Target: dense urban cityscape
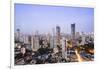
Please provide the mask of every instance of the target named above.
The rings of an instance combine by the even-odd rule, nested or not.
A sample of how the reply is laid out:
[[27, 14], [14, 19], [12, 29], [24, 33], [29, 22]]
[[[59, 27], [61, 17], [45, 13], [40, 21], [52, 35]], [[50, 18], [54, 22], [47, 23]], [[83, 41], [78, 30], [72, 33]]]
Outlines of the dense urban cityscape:
[[15, 35], [14, 38], [15, 42], [14, 40], [15, 45], [14, 50], [15, 52], [14, 53], [15, 65], [19, 65], [36, 64], [40, 64], [57, 63], [63, 63], [76, 62], [80, 62], [93, 61], [94, 59], [94, 33], [92, 32], [87, 32], [89, 33], [83, 32], [77, 32], [76, 29], [76, 24], [74, 23], [70, 25], [71, 31], [70, 29], [71, 33], [70, 34], [64, 33], [63, 33], [61, 28], [60, 26], [56, 26], [56, 27], [51, 29], [52, 31], [52, 33], [48, 32], [43, 34], [39, 33], [38, 29], [35, 33], [31, 34], [25, 34], [21, 32], [21, 29], [17, 28], [14, 34]]

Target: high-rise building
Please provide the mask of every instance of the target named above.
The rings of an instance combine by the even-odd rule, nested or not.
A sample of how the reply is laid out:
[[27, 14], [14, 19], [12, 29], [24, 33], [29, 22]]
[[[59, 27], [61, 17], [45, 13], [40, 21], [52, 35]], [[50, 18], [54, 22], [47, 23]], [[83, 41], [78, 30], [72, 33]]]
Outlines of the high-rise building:
[[51, 44], [51, 48], [54, 48], [55, 46], [54, 42], [55, 44], [54, 40], [55, 34], [55, 29], [53, 27], [52, 32], [52, 38], [50, 46]]
[[82, 32], [81, 39], [82, 37], [81, 45], [83, 45], [87, 42], [85, 42], [86, 38], [86, 36], [84, 32]]
[[62, 45], [61, 43], [62, 47], [62, 57], [65, 58], [65, 52], [66, 44], [66, 40], [64, 36], [61, 41]]
[[71, 25], [71, 31], [72, 39], [76, 38], [75, 37], [75, 23], [74, 23], [72, 24]]
[[77, 39], [78, 40], [80, 36], [80, 34], [81, 33], [77, 32], [75, 34], [75, 39]]
[[57, 45], [60, 46], [60, 37], [61, 39], [60, 30], [61, 30], [59, 26], [56, 26], [56, 35]]
[[20, 29], [17, 29], [15, 35], [15, 41], [18, 41], [19, 43], [20, 39]]
[[34, 52], [35, 51], [39, 49], [39, 37], [36, 33], [35, 35], [31, 35], [31, 41], [30, 39], [31, 43], [31, 48]]
[[39, 32], [37, 30], [34, 37], [34, 41], [35, 45], [34, 43], [35, 47], [34, 46], [35, 50], [39, 49]]
[[32, 35], [31, 38], [31, 48], [34, 52], [35, 47], [33, 46], [35, 46], [34, 43], [35, 45], [34, 35]]
[[50, 38], [51, 36], [49, 32], [46, 36], [47, 40], [47, 43], [50, 43]]
[[28, 35], [25, 34], [23, 37], [23, 42], [26, 44], [28, 44]]

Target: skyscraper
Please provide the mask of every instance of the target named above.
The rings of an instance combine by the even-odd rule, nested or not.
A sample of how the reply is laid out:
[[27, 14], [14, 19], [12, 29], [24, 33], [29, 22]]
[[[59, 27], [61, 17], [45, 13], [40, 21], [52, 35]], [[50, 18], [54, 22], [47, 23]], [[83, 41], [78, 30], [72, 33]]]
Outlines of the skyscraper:
[[60, 27], [58, 26], [56, 26], [56, 35], [57, 45], [60, 46], [60, 37], [61, 39], [60, 31]]
[[34, 44], [35, 44], [34, 39], [34, 35], [31, 35], [31, 47], [34, 52], [34, 47], [35, 49]]
[[35, 46], [35, 48], [34, 46], [35, 50], [39, 49], [39, 32], [37, 31], [36, 30], [34, 39], [35, 43], [34, 41], [35, 45], [34, 43]]
[[55, 44], [54, 43], [55, 33], [55, 29], [53, 27], [52, 32], [52, 40], [51, 44], [52, 42], [51, 47], [52, 45], [54, 49]]
[[15, 40], [19, 42], [20, 40], [20, 29], [15, 30], [17, 31], [16, 34], [16, 35], [15, 38], [16, 36]]
[[74, 23], [72, 24], [71, 25], [71, 31], [72, 39], [76, 38], [75, 37], [75, 23]]

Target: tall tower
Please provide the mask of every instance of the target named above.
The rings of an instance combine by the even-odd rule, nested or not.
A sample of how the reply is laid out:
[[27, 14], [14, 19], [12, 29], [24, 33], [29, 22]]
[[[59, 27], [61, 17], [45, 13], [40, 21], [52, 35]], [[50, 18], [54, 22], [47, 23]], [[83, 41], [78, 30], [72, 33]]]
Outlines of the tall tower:
[[49, 32], [46, 36], [47, 44], [50, 48], [50, 44], [51, 40], [50, 42], [51, 38], [51, 36]]
[[35, 48], [34, 45], [35, 41], [34, 43], [34, 35], [31, 35], [31, 48], [33, 52]]
[[51, 46], [52, 44], [54, 49], [55, 44], [54, 40], [55, 36], [55, 29], [53, 27], [52, 32], [52, 43]]
[[72, 39], [76, 38], [75, 37], [75, 23], [74, 23], [72, 24], [71, 25], [71, 31]]
[[60, 37], [61, 39], [60, 31], [60, 27], [58, 26], [56, 26], [56, 35], [57, 45], [60, 46]]
[[35, 33], [35, 38], [34, 36], [35, 45], [34, 43], [35, 47], [34, 47], [36, 50], [39, 49], [39, 33], [38, 29]]
[[15, 30], [17, 31], [16, 35], [17, 33], [16, 38], [16, 39], [19, 43], [20, 41], [20, 29]]

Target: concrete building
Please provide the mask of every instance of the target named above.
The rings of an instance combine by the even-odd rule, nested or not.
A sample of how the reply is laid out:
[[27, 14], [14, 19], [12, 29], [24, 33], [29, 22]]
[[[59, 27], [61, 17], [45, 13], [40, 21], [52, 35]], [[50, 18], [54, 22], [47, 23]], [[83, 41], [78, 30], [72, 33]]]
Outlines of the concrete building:
[[40, 48], [39, 43], [39, 34], [37, 30], [34, 36], [34, 46], [35, 50], [39, 49]]
[[62, 49], [62, 57], [65, 58], [65, 52], [66, 44], [66, 40], [64, 36], [61, 41]]
[[28, 35], [25, 34], [23, 37], [23, 41], [25, 44], [29, 44], [29, 39]]
[[71, 31], [72, 39], [76, 38], [75, 37], [75, 23], [74, 23], [72, 24], [71, 25]]
[[15, 32], [15, 41], [21, 42], [20, 41], [20, 29], [17, 29]]
[[59, 26], [56, 26], [56, 41], [58, 42], [56, 42], [58, 46], [60, 46], [60, 42], [61, 36], [60, 32], [61, 30]]
[[34, 35], [31, 35], [31, 47], [33, 52], [35, 48], [35, 47], [34, 43], [35, 45]]

